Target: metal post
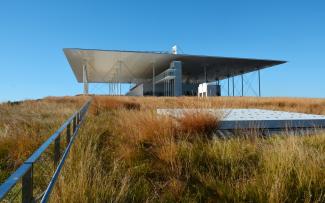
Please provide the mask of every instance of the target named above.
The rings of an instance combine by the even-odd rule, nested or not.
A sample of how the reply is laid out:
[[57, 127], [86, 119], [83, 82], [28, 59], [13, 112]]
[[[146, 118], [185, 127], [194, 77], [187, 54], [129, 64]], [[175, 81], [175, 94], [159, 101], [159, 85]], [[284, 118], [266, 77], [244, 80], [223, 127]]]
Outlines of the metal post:
[[168, 87], [168, 80], [166, 80], [166, 90], [167, 96], [166, 94], [167, 98], [169, 96]]
[[121, 95], [121, 83], [120, 81], [121, 77], [120, 79], [122, 65], [122, 61], [120, 61], [119, 75], [119, 95]]
[[230, 79], [228, 75], [228, 96], [230, 96], [230, 86], [229, 82], [231, 81], [229, 81]]
[[261, 97], [261, 87], [260, 74], [260, 68], [258, 71], [258, 78], [259, 92], [259, 97]]
[[22, 202], [25, 203], [32, 203], [33, 201], [33, 164], [31, 163], [32, 165], [30, 169], [25, 173], [22, 179]]
[[205, 83], [207, 82], [207, 76], [206, 65], [204, 65], [204, 71]]
[[175, 79], [171, 80], [171, 92], [172, 96], [175, 96], [174, 89], [174, 80]]
[[169, 96], [172, 96], [172, 81], [170, 80], [168, 80], [169, 86]]
[[170, 81], [169, 79], [167, 85], [168, 83], [168, 96], [170, 96]]
[[167, 80], [167, 84], [168, 96], [170, 96], [170, 80]]
[[74, 117], [73, 120], [73, 135], [76, 129], [76, 117]]
[[84, 90], [84, 94], [88, 94], [88, 88], [89, 90], [88, 86], [88, 82], [87, 71], [87, 66], [85, 65], [83, 65], [83, 78]]
[[167, 96], [167, 91], [166, 84], [166, 80], [164, 80], [164, 96]]
[[244, 89], [243, 78], [243, 74], [241, 74], [241, 78], [242, 88], [242, 96], [244, 96]]
[[54, 166], [56, 167], [58, 165], [60, 158], [60, 136], [61, 138], [60, 134], [55, 140], [54, 145]]
[[232, 87], [233, 91], [231, 92], [233, 92], [233, 96], [235, 96], [235, 89], [234, 76], [232, 78]]
[[168, 80], [166, 80], [166, 96], [168, 96]]
[[68, 147], [69, 142], [70, 144], [71, 136], [71, 124], [70, 122], [67, 126], [66, 131], [66, 144]]
[[152, 93], [154, 97], [155, 95], [155, 63], [153, 63], [153, 71], [152, 69], [153, 77], [152, 81], [153, 79], [153, 89]]

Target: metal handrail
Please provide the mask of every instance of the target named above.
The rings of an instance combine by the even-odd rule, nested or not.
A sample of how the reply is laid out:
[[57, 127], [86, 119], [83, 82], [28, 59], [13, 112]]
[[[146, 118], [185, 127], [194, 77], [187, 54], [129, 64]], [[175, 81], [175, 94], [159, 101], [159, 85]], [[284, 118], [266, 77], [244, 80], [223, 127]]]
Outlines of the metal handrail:
[[165, 79], [173, 79], [175, 76], [175, 71], [177, 70], [173, 69], [168, 69], [158, 75], [156, 76], [155, 77], [155, 83], [158, 83]]
[[[84, 117], [89, 107], [91, 100], [88, 100], [81, 108], [81, 109], [76, 112], [53, 134], [13, 173], [4, 183], [0, 185], [0, 200], [3, 200], [10, 191], [17, 183], [22, 178], [22, 202], [34, 202], [33, 191], [33, 165], [40, 157], [49, 146], [54, 142], [54, 163], [57, 167], [46, 190], [43, 195], [41, 202], [47, 202], [53, 187], [56, 181], [72, 145], [80, 127], [84, 119]], [[67, 146], [60, 161], [60, 141], [61, 133], [66, 129]], [[72, 125], [72, 137], [71, 134], [71, 123]]]

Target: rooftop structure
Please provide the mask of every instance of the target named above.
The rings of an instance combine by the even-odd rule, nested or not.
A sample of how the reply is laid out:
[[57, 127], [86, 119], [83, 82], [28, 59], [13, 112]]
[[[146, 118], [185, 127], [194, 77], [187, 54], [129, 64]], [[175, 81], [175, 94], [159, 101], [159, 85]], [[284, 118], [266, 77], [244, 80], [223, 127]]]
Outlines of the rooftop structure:
[[[158, 95], [179, 96], [191, 92], [196, 95], [198, 84], [209, 81], [218, 81], [251, 72], [260, 70], [269, 67], [285, 63], [285, 61], [274, 60], [254, 59], [208, 56], [177, 54], [176, 47], [173, 47], [173, 53], [155, 52], [125, 51], [67, 48], [63, 50], [78, 81], [85, 84], [84, 93], [88, 93], [88, 83], [107, 83], [111, 84], [124, 83], [132, 83], [137, 85], [133, 88], [139, 92], [138, 86], [142, 84], [143, 91], [143, 95]], [[179, 91], [176, 91], [177, 87]]]

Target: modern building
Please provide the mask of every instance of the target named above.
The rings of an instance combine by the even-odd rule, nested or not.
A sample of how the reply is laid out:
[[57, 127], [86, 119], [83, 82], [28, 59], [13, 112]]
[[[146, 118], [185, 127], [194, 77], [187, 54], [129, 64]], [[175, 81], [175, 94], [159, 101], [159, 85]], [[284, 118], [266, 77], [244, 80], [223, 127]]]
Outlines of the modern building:
[[[84, 84], [84, 94], [88, 94], [88, 83], [108, 83], [108, 94], [121, 95], [121, 83], [130, 83], [135, 85], [129, 91], [126, 95], [143, 96], [147, 95], [164, 96], [198, 95], [198, 84], [216, 82], [218, 91], [220, 88], [219, 81], [226, 79], [228, 80], [228, 95], [230, 95], [229, 90], [230, 79], [236, 76], [243, 75], [250, 72], [256, 71], [273, 66], [285, 63], [286, 61], [223, 57], [194, 55], [181, 54], [177, 54], [177, 50], [174, 46], [172, 53], [166, 52], [117, 51], [113, 50], [99, 50], [72, 48], [65, 48], [64, 52], [76, 77], [78, 82]], [[260, 93], [260, 78], [259, 80], [259, 95]], [[243, 94], [243, 83], [242, 81], [242, 96]], [[215, 94], [220, 96], [220, 93]]]

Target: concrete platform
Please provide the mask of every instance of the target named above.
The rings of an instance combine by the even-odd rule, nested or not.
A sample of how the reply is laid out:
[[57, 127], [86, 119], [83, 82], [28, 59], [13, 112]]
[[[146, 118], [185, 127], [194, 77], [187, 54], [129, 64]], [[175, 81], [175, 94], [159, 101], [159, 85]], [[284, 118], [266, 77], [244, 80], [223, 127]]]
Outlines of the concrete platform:
[[166, 115], [178, 118], [185, 115], [199, 113], [206, 113], [211, 114], [215, 116], [220, 120], [218, 129], [221, 130], [250, 129], [266, 129], [273, 130], [305, 128], [325, 128], [325, 115], [320, 115], [297, 113], [281, 111], [266, 110], [260, 109], [157, 109], [157, 113], [161, 115]]

